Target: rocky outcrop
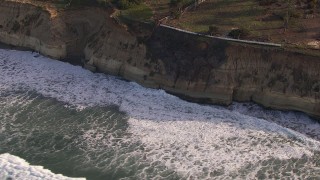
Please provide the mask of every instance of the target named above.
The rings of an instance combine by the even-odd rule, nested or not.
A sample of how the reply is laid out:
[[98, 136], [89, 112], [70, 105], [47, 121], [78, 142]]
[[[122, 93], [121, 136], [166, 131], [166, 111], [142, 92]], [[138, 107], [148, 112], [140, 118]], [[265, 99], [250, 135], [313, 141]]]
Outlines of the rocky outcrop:
[[[227, 105], [234, 101], [253, 101], [270, 108], [302, 111], [316, 117], [320, 117], [320, 57], [285, 50], [280, 48], [231, 42], [185, 33], [162, 27], [155, 28], [151, 26], [139, 23], [133, 23], [127, 30], [113, 21], [105, 11], [97, 8], [90, 8], [58, 11], [57, 15], [53, 17], [50, 12], [31, 5], [7, 2], [0, 5], [0, 40], [5, 43], [28, 47], [55, 58], [65, 58], [71, 56], [85, 57], [87, 66], [98, 71], [120, 76], [126, 79], [135, 81], [147, 87], [160, 88], [184, 98], [192, 101]], [[25, 20], [29, 16], [33, 17], [31, 23]], [[39, 11], [40, 15], [33, 15]]]
[[60, 10], [55, 8], [54, 6], [50, 7], [43, 7], [28, 3], [21, 3], [8, 0], [3, 0], [0, 5], [0, 39], [2, 43], [29, 48], [51, 57], [58, 59], [73, 58], [80, 58], [83, 54], [83, 50], [89, 39], [89, 38], [101, 28], [105, 20], [108, 16], [108, 13], [98, 8], [86, 8], [66, 11], [62, 9]]

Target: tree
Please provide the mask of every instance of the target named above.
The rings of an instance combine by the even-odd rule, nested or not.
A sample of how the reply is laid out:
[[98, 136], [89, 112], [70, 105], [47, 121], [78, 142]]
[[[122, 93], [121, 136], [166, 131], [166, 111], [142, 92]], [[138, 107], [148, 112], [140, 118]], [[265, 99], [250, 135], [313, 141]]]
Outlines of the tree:
[[228, 34], [229, 37], [236, 39], [244, 38], [250, 35], [250, 31], [247, 29], [243, 27], [242, 27], [238, 29], [235, 29], [231, 30]]

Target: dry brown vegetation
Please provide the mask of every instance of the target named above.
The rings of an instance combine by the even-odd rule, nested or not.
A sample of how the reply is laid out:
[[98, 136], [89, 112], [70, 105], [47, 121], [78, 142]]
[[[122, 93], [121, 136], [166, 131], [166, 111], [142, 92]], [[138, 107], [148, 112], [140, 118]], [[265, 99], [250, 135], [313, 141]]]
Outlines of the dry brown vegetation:
[[253, 40], [275, 42], [284, 44], [288, 44], [296, 46], [313, 47], [319, 47], [320, 35], [320, 1], [314, 0], [227, 0], [208, 0], [195, 9], [186, 13], [178, 19], [167, 22], [169, 24], [180, 28], [202, 33], [209, 33], [209, 27], [218, 27], [218, 31], [214, 33], [223, 36], [227, 36], [232, 29], [244, 29], [249, 32], [248, 36], [243, 38]]

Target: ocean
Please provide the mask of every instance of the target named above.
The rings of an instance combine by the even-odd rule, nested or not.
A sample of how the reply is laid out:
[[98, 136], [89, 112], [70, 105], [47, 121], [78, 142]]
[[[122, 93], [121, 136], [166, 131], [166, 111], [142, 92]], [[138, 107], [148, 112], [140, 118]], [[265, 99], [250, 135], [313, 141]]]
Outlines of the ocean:
[[161, 90], [145, 88], [133, 82], [124, 81], [120, 78], [98, 73], [93, 73], [80, 67], [48, 58], [32, 52], [0, 49], [0, 179], [90, 179], [94, 180], [123, 179], [268, 179], [273, 178], [320, 179], [320, 123], [300, 112], [269, 110], [252, 103], [234, 103], [228, 107], [199, 104], [184, 101]]

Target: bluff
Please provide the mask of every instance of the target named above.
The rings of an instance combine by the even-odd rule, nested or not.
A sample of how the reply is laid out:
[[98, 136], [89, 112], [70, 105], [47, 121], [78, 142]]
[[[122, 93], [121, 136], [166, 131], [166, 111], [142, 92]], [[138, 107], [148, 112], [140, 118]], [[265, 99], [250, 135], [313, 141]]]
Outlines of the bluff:
[[270, 108], [301, 111], [316, 117], [320, 117], [320, 57], [291, 51], [281, 48], [232, 42], [186, 33], [163, 27], [154, 28], [142, 23], [132, 23], [127, 29], [116, 23], [110, 16], [110, 12], [97, 8], [86, 8], [66, 10], [60, 10], [49, 8], [40, 8], [30, 4], [24, 4], [8, 1], [0, 4], [0, 41], [8, 44], [30, 48], [57, 59], [67, 59], [71, 57], [77, 58], [80, 64], [81, 58], [85, 59], [87, 65], [96, 67], [98, 71], [123, 77], [128, 80], [134, 81], [148, 87], [164, 89], [168, 92], [189, 100], [197, 102], [227, 105], [234, 101], [252, 101]]
[[48, 4], [42, 5], [43, 4], [36, 5], [27, 1], [23, 3], [12, 0], [2, 0], [0, 4], [0, 39], [2, 43], [29, 48], [56, 59], [66, 59], [79, 58], [83, 56], [83, 50], [91, 36], [99, 30], [104, 25], [104, 21], [108, 15], [108, 13], [98, 8], [91, 8], [71, 9], [67, 10], [63, 9], [58, 9], [53, 5]]

